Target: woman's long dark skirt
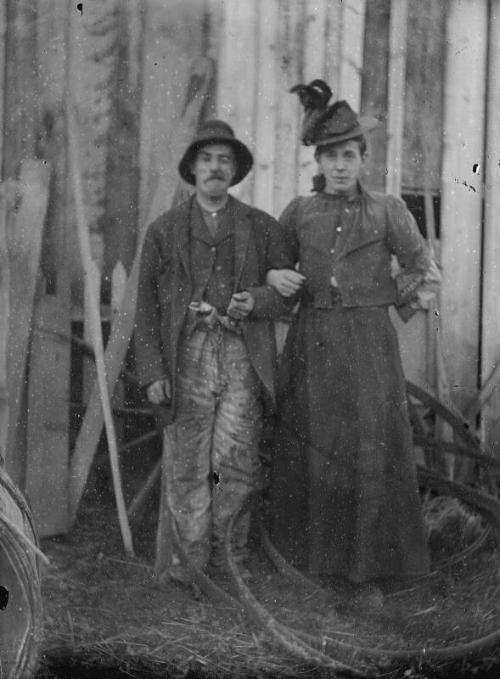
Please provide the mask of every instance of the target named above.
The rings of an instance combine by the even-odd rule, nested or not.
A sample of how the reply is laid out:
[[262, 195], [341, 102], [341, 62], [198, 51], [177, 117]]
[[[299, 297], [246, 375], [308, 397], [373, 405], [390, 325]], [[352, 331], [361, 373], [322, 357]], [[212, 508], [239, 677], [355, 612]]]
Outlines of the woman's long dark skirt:
[[271, 534], [277, 548], [294, 564], [312, 573], [343, 577], [357, 583], [379, 578], [409, 578], [427, 572], [429, 563], [418, 490], [404, 379], [396, 333], [386, 307], [344, 308], [339, 305], [333, 309], [323, 310], [303, 308], [286, 344], [283, 360], [288, 376], [282, 397], [272, 464], [270, 495]]

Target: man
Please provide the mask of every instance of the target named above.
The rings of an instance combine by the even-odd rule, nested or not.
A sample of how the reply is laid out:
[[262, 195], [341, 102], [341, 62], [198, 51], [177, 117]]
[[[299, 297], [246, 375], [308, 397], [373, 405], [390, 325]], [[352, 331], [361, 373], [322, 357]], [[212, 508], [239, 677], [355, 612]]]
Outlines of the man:
[[[175, 519], [182, 544], [193, 566], [223, 570], [225, 530], [231, 516], [245, 498], [260, 486], [259, 442], [264, 401], [274, 404], [275, 348], [272, 321], [286, 310], [281, 296], [264, 282], [267, 270], [292, 265], [282, 230], [274, 218], [229, 196], [228, 189], [241, 181], [251, 169], [254, 159], [246, 146], [235, 138], [232, 128], [221, 120], [208, 120], [179, 163], [179, 174], [195, 188], [194, 196], [180, 206], [160, 216], [148, 229], [142, 252], [135, 334], [138, 377], [151, 403], [165, 410], [164, 493], [171, 517]], [[160, 546], [156, 569], [184, 584], [190, 580], [177, 555]], [[248, 519], [237, 525], [233, 550], [236, 560], [247, 560]]]

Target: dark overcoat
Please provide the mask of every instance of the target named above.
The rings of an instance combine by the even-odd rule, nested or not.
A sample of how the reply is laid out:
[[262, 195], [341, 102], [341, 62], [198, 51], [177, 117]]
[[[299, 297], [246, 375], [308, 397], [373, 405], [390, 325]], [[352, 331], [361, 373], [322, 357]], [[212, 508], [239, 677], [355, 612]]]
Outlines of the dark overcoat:
[[[172, 385], [172, 401], [163, 419], [164, 425], [175, 419], [176, 393], [176, 381], [179, 348], [193, 290], [190, 260], [190, 235], [191, 213], [195, 199], [194, 195], [186, 202], [162, 215], [148, 227], [142, 250], [138, 290], [135, 332], [136, 370], [141, 387], [167, 377]], [[293, 263], [292, 253], [281, 225], [268, 214], [230, 196], [228, 206], [229, 215], [234, 225], [234, 263], [235, 279], [234, 292], [249, 290], [254, 297], [255, 305], [247, 320], [242, 323], [243, 334], [253, 366], [262, 384], [267, 403], [273, 406], [275, 402], [276, 349], [272, 320], [288, 311], [283, 298], [270, 286], [265, 283], [266, 272], [272, 268], [292, 267]]]

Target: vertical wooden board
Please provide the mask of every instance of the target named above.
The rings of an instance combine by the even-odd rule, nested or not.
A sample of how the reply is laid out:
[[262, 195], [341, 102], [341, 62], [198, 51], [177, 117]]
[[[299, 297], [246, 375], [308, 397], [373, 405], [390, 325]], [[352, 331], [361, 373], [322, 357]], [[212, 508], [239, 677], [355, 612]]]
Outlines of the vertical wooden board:
[[286, 0], [279, 0], [278, 25], [277, 61], [279, 69], [279, 95], [277, 105], [277, 119], [275, 157], [274, 194], [274, 215], [279, 215], [284, 208], [297, 193], [297, 165], [298, 151], [300, 142], [299, 135], [302, 113], [302, 108], [299, 103], [297, 95], [289, 93], [289, 89], [301, 81], [301, 9], [299, 1], [291, 3]]
[[74, 109], [78, 122], [78, 142], [82, 152], [82, 161], [85, 183], [85, 205], [90, 231], [97, 232], [101, 231], [104, 211], [105, 181], [108, 147], [107, 142], [111, 119], [112, 97], [112, 85], [117, 56], [118, 17], [119, 0], [89, 0], [81, 13], [74, 3], [69, 14], [70, 24], [70, 54], [69, 105]]
[[482, 164], [484, 138], [487, 32], [487, 4], [479, 0], [453, 0], [448, 3], [444, 125], [444, 151], [442, 165], [442, 204], [441, 227], [443, 277], [440, 303], [445, 364], [451, 386], [451, 397], [456, 406], [463, 408], [476, 391], [478, 378], [480, 261], [481, 253], [482, 189], [481, 178], [474, 174], [473, 166]]
[[6, 226], [7, 218], [8, 201], [4, 184], [0, 189], [0, 305], [0, 467], [2, 467], [6, 458], [9, 410], [7, 367], [7, 345], [9, 322], [9, 310], [10, 270], [7, 246], [7, 230]]
[[443, 104], [446, 4], [438, 0], [423, 0], [418, 3], [408, 3], [408, 23], [406, 73], [405, 117], [404, 132], [404, 149], [402, 183], [407, 188], [421, 190], [426, 187], [433, 191], [439, 191], [441, 180], [441, 164], [443, 137]]
[[35, 157], [36, 143], [37, 93], [37, 67], [36, 54], [37, 36], [36, 31], [37, 5], [31, 0], [7, 0], [4, 4], [7, 24], [6, 39], [6, 48], [8, 56], [5, 63], [4, 115], [3, 156], [3, 178], [16, 178], [20, 163], [23, 159]]
[[69, 5], [62, 7], [57, 0], [40, 0], [38, 26], [38, 71], [40, 86], [39, 106], [40, 110], [39, 155], [50, 163], [51, 171], [50, 191], [43, 239], [41, 268], [43, 276], [35, 302], [27, 400], [28, 409], [25, 490], [30, 498], [36, 522], [44, 536], [64, 532], [68, 526], [68, 496], [69, 430], [70, 344], [67, 340], [71, 333], [71, 288], [72, 268], [68, 254], [71, 237], [68, 202], [67, 170], [66, 105], [68, 75]]
[[[307, 83], [317, 78], [324, 78], [325, 72], [325, 46], [326, 42], [325, 29], [327, 21], [327, 2], [317, 0], [313, 2], [305, 2], [303, 6], [302, 29], [303, 50], [302, 57], [302, 82]], [[299, 148], [298, 157], [298, 193], [302, 195], [310, 195], [313, 177], [317, 170], [316, 162], [314, 158], [314, 148], [303, 146], [298, 139]]]
[[182, 156], [175, 148], [175, 158], [171, 149], [170, 141], [185, 105], [186, 89], [193, 61], [202, 53], [202, 27], [204, 15], [204, 4], [195, 0], [171, 0], [167, 3], [157, 0], [149, 0], [143, 5], [144, 23], [142, 42], [142, 100], [140, 126], [140, 147], [139, 151], [140, 171], [139, 206], [139, 224], [144, 225], [148, 220], [153, 199], [160, 181], [176, 185], [178, 181], [177, 166]]
[[[485, 204], [483, 264], [482, 340], [481, 384], [484, 384], [500, 361], [500, 231], [498, 227], [498, 216], [500, 212], [500, 23], [500, 0], [495, 0], [490, 4], [489, 27], [489, 54], [487, 115], [486, 154], [484, 169], [478, 168], [479, 177], [485, 176]], [[496, 457], [500, 456], [500, 384], [498, 380], [492, 395], [482, 410], [482, 434], [485, 445]]]
[[2, 2], [0, 5], [0, 168], [3, 167], [4, 130], [4, 109], [5, 91], [6, 59], [6, 42], [7, 20], [6, 3]]
[[387, 132], [387, 110], [389, 35], [390, 13], [390, 0], [370, 0], [366, 5], [361, 98], [361, 111], [366, 115], [376, 117], [379, 121], [378, 127], [368, 135], [368, 156], [365, 169], [365, 179], [367, 187], [377, 190], [383, 190], [385, 184]]
[[343, 4], [340, 0], [336, 0], [327, 4], [327, 10], [325, 28], [325, 68], [324, 66], [325, 80], [330, 86], [333, 92], [332, 101], [336, 99], [340, 98], [341, 64], [343, 28], [343, 16], [344, 18]]
[[253, 195], [252, 201], [253, 205], [270, 213], [274, 212], [275, 144], [277, 123], [276, 114], [278, 97], [287, 95], [281, 91], [281, 83], [278, 77], [279, 71], [279, 65], [277, 59], [277, 39], [279, 8], [277, 0], [257, 0], [258, 9], [257, 13], [258, 21], [257, 74], [258, 89], [256, 102], [255, 149], [254, 153], [255, 161]]
[[68, 323], [65, 311], [60, 306], [57, 296], [42, 294], [37, 302], [34, 314], [34, 327], [32, 339], [29, 384], [27, 443], [28, 452], [26, 469], [25, 492], [29, 499], [40, 537], [65, 533], [69, 522], [67, 486], [68, 472], [68, 426], [69, 381], [60, 378], [67, 376], [68, 365], [66, 332]]
[[342, 4], [342, 41], [339, 84], [339, 98], [346, 99], [355, 111], [359, 111], [361, 103], [361, 88], [362, 84], [361, 77], [363, 66], [363, 54], [365, 26], [366, 0], [346, 0]]
[[8, 234], [8, 242], [10, 266], [10, 314], [7, 350], [8, 370], [8, 383], [10, 407], [7, 457], [15, 457], [18, 453], [16, 442], [19, 423], [22, 413], [22, 402], [25, 383], [25, 368], [28, 349], [37, 276], [39, 268], [42, 234], [47, 205], [50, 168], [41, 161], [30, 161], [26, 160], [22, 162], [19, 183], [19, 187], [22, 197], [21, 203], [15, 217], [12, 232]]
[[388, 96], [388, 114], [387, 125], [388, 139], [386, 155], [386, 175], [385, 188], [388, 193], [400, 195], [403, 152], [404, 105], [405, 95], [406, 54], [407, 34], [408, 0], [391, 0], [391, 10], [389, 40]]
[[106, 162], [106, 180], [104, 201], [105, 219], [104, 241], [105, 245], [102, 286], [105, 300], [109, 299], [112, 273], [117, 262], [121, 261], [127, 270], [130, 270], [137, 246], [139, 166], [140, 86], [140, 41], [142, 30], [142, 14], [138, 4], [129, 0], [125, 0], [119, 7], [116, 53], [113, 76], [110, 86], [113, 95], [110, 124], [108, 131], [108, 150]]
[[[217, 89], [217, 106], [218, 116], [229, 123], [233, 128], [237, 137], [247, 145], [254, 154], [255, 150], [255, 127], [256, 105], [261, 85], [257, 80], [257, 46], [259, 21], [258, 12], [259, 3], [254, 2], [223, 2], [224, 14], [224, 28], [218, 56]], [[254, 172], [251, 172], [241, 183], [231, 189], [231, 193], [245, 202], [251, 202], [253, 191]]]

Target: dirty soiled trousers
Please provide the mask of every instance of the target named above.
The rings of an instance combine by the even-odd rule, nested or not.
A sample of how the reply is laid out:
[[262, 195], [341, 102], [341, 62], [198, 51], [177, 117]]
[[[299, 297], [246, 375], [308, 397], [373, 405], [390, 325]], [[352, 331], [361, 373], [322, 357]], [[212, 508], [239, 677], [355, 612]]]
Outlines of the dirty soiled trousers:
[[[211, 329], [198, 329], [181, 345], [179, 370], [177, 381], [177, 405], [175, 421], [168, 429], [169, 444], [164, 451], [164, 491], [171, 517], [175, 517], [181, 542], [193, 564], [203, 569], [210, 560], [216, 567], [223, 564], [225, 532], [231, 516], [247, 496], [261, 486], [261, 467], [259, 457], [259, 445], [262, 423], [262, 411], [259, 382], [250, 361], [244, 340], [240, 335], [217, 326]], [[245, 559], [249, 524], [249, 514], [235, 525], [232, 549], [236, 559]], [[178, 560], [173, 553], [170, 562], [174, 564]]]

